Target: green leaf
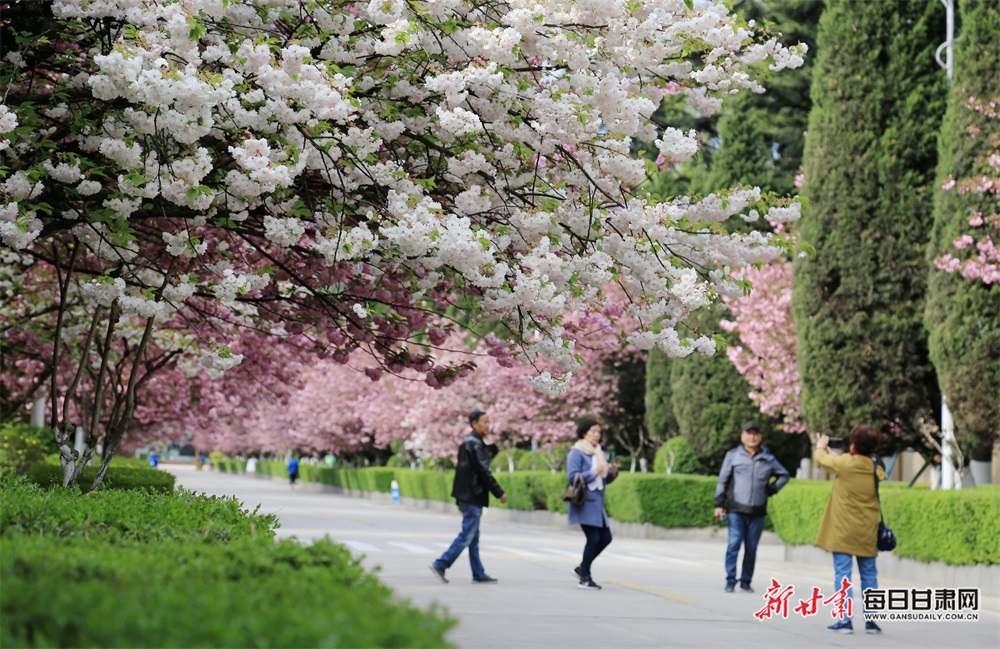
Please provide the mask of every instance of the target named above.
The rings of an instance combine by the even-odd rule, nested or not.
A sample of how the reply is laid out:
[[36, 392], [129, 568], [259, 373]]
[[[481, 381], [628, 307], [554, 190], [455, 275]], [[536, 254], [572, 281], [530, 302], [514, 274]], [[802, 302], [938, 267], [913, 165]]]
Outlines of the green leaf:
[[200, 18], [192, 16], [188, 21], [188, 24], [190, 28], [189, 33], [189, 38], [194, 41], [198, 41], [208, 33], [206, 27]]

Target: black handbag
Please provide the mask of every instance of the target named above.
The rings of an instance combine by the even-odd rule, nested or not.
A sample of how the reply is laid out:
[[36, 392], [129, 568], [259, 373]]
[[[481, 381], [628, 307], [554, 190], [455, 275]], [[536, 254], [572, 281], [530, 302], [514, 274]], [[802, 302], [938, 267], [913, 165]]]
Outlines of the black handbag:
[[879, 504], [880, 514], [880, 522], [878, 527], [877, 542], [877, 548], [879, 551], [886, 552], [894, 550], [897, 544], [897, 540], [893, 531], [884, 522], [882, 515], [879, 493], [879, 483], [877, 475], [877, 463], [874, 457], [872, 458], [874, 470], [874, 478], [877, 500]]
[[587, 486], [582, 474], [578, 473], [568, 485], [562, 496], [563, 500], [577, 506], [582, 505], [586, 498]]

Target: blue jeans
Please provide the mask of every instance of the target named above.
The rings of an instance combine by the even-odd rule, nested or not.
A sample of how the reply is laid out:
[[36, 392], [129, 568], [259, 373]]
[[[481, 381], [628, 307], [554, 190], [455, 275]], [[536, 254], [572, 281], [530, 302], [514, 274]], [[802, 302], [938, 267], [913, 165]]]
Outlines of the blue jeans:
[[[842, 580], [846, 577], [848, 581], [852, 581], [852, 559], [856, 558], [861, 582], [861, 591], [878, 588], [878, 575], [875, 557], [855, 557], [849, 554], [834, 552], [833, 557], [835, 576], [835, 592], [841, 589]], [[849, 588], [847, 594], [854, 604], [859, 604], [863, 609], [863, 598], [857, 601], [853, 597], [853, 588]]]
[[433, 562], [434, 567], [440, 569], [449, 569], [464, 549], [468, 548], [470, 563], [474, 579], [482, 579], [486, 574], [479, 556], [479, 529], [483, 508], [468, 502], [458, 501], [458, 507], [462, 514], [462, 529], [449, 548], [438, 559]]
[[734, 587], [737, 581], [736, 568], [738, 554], [741, 546], [744, 546], [744, 556], [742, 564], [742, 573], [739, 579], [742, 588], [749, 588], [753, 576], [757, 549], [764, 527], [764, 515], [755, 516], [730, 512], [727, 516], [728, 526], [728, 543], [725, 564], [727, 576], [727, 587]]

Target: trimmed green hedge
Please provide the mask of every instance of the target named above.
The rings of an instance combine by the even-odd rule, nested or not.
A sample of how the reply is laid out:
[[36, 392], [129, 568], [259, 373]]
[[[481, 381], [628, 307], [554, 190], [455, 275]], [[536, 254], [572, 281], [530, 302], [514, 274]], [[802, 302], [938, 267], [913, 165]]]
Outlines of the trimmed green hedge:
[[772, 521], [777, 532], [784, 542], [793, 545], [814, 544], [830, 490], [833, 482], [792, 479], [779, 493], [769, 499], [768, 515]]
[[[176, 477], [172, 474], [149, 467], [135, 466], [117, 463], [113, 458], [111, 464], [98, 490], [144, 490], [162, 493], [171, 493], [174, 489]], [[64, 472], [60, 466], [47, 461], [34, 464], [28, 469], [26, 476], [29, 480], [44, 487], [62, 486]], [[99, 470], [98, 466], [88, 466], [83, 469], [78, 483], [81, 489], [89, 489]]]
[[[424, 471], [408, 469], [392, 469], [399, 486], [401, 496], [405, 497], [445, 501], [451, 500], [451, 494], [454, 471], [450, 470], [443, 471], [433, 470]], [[389, 477], [390, 482], [393, 477]]]
[[168, 541], [151, 544], [115, 544], [77, 539], [42, 538], [32, 540], [0, 538], [0, 568], [4, 585], [0, 599], [0, 646], [42, 647], [413, 647], [448, 646], [443, 634], [455, 623], [433, 608], [427, 613], [394, 599], [390, 590], [362, 568], [346, 549], [325, 539], [305, 547], [293, 541], [266, 543], [243, 540], [220, 546]]
[[[549, 471], [518, 471], [520, 472], [496, 474], [496, 478], [508, 497], [508, 501], [505, 505], [496, 501], [494, 505], [504, 508], [522, 510], [545, 510], [563, 513], [567, 513], [567, 504], [560, 498], [566, 487], [566, 478], [564, 473], [553, 474]], [[449, 482], [448, 487], [448, 494], [452, 488]]]
[[0, 484], [4, 506], [0, 510], [0, 535], [25, 534], [60, 537], [76, 536], [143, 541], [170, 539], [194, 539], [223, 542], [239, 538], [263, 537], [270, 540], [274, 537], [273, 528], [277, 526], [277, 516], [270, 514], [245, 513], [236, 497], [198, 496], [181, 488], [169, 496], [154, 492], [106, 490], [82, 494], [76, 489], [45, 489], [24, 479], [5, 478]]
[[607, 490], [607, 506], [609, 515], [618, 520], [640, 523], [648, 522], [662, 527], [705, 527], [721, 525], [719, 521], [713, 518], [713, 499], [717, 479], [704, 476], [637, 474], [623, 474]]
[[[1000, 486], [990, 485], [960, 491], [932, 491], [925, 488], [906, 489], [901, 483], [883, 484], [880, 492], [885, 521], [896, 533], [898, 544], [893, 554], [925, 562], [940, 561], [950, 565], [1000, 564]], [[773, 499], [769, 512], [783, 541], [790, 544], [814, 544], [833, 482], [794, 480]]]
[[[930, 491], [925, 488], [907, 488], [900, 483], [886, 483], [881, 490], [886, 520], [900, 539], [895, 555], [926, 562], [941, 561], [953, 565], [1000, 565], [1000, 486], [984, 486], [962, 491]], [[707, 527], [725, 525], [713, 517], [714, 489], [718, 479], [710, 476], [623, 473], [607, 492], [607, 510], [613, 519], [625, 522], [648, 523], [664, 527]], [[814, 544], [832, 481], [793, 480], [770, 501], [764, 527], [774, 530], [788, 544]], [[331, 469], [312, 467], [325, 483], [356, 489], [388, 492], [392, 478], [398, 480], [402, 497], [449, 501], [454, 471], [418, 470], [386, 467], [362, 469]], [[566, 485], [565, 475], [541, 471], [517, 471], [494, 474], [509, 497], [506, 506], [494, 500], [491, 506], [523, 510], [543, 510], [566, 513], [567, 507], [560, 497]], [[258, 463], [258, 469], [269, 464], [273, 475], [285, 476], [283, 463]], [[363, 485], [378, 481], [378, 489]], [[303, 473], [303, 479], [310, 480], [309, 474]]]
[[[388, 467], [375, 467], [362, 469], [340, 468], [299, 463], [299, 475], [301, 481], [319, 483], [349, 489], [390, 493], [394, 473], [401, 470]], [[277, 477], [287, 478], [286, 463], [277, 461], [259, 461], [256, 466], [256, 473]]]
[[[245, 473], [247, 461], [229, 458], [221, 458], [212, 465], [217, 470], [221, 472], [234, 473]], [[206, 470], [206, 467], [201, 470]]]
[[[110, 468], [123, 467], [150, 470], [154, 470], [147, 459], [121, 455], [116, 455], [111, 458]], [[53, 463], [58, 463], [58, 454], [50, 459]], [[100, 463], [100, 458], [97, 458], [96, 462]]]
[[0, 515], [0, 647], [98, 646], [103, 647], [361, 647], [449, 647], [444, 634], [456, 623], [436, 607], [425, 612], [399, 600], [342, 547], [326, 539], [305, 547], [294, 541], [273, 542], [274, 515], [247, 514], [236, 499], [199, 496], [181, 490], [169, 495], [135, 491], [110, 491], [85, 494], [73, 489], [45, 490], [23, 478], [9, 477], [0, 480], [3, 508]]

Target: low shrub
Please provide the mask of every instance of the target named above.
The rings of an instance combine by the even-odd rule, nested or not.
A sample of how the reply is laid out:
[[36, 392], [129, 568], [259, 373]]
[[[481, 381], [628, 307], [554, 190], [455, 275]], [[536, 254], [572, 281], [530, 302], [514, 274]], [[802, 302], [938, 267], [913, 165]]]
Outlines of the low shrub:
[[4, 505], [0, 510], [0, 535], [29, 534], [57, 537], [78, 536], [90, 538], [106, 537], [114, 539], [140, 541], [156, 541], [166, 539], [197, 539], [209, 541], [229, 541], [241, 538], [273, 538], [278, 518], [272, 514], [246, 513], [237, 498], [198, 496], [182, 489], [170, 494], [142, 491], [105, 490], [84, 494], [78, 489], [45, 489], [23, 478], [8, 477], [0, 481], [0, 491]]
[[[342, 547], [325, 540], [306, 547], [292, 541], [273, 542], [276, 516], [245, 512], [237, 499], [201, 496], [180, 489], [171, 494], [113, 490], [84, 493], [75, 488], [46, 490], [19, 475], [0, 478], [0, 582], [0, 646], [46, 647], [55, 646], [149, 647], [154, 646], [273, 647], [368, 646], [405, 647], [448, 646], [444, 634], [455, 623], [433, 606], [427, 613], [399, 600]], [[275, 598], [275, 592], [295, 595]]]
[[[115, 465], [114, 458], [98, 490], [125, 490], [134, 489], [165, 493], [173, 492], [176, 478], [173, 474], [148, 467], [137, 467]], [[43, 487], [61, 486], [63, 482], [63, 469], [57, 464], [46, 461], [34, 464], [27, 469], [26, 478]], [[96, 466], [87, 466], [82, 471], [78, 482], [80, 489], [89, 490], [100, 468]]]
[[[941, 561], [949, 565], [1000, 564], [1000, 486], [992, 485], [957, 491], [931, 491], [927, 489], [907, 489], [900, 483], [884, 483], [880, 490], [884, 519], [896, 534], [898, 542], [893, 554], [922, 561]], [[792, 480], [773, 500], [769, 512], [783, 541], [790, 544], [814, 544], [833, 481]]]
[[410, 458], [404, 455], [396, 454], [387, 459], [386, 466], [392, 468], [410, 468], [411, 464]]
[[247, 461], [238, 459], [228, 458], [221, 458], [213, 464], [214, 468], [220, 472], [240, 474], [241, 473], [245, 473]]
[[59, 451], [51, 429], [35, 427], [23, 423], [5, 422], [0, 425], [0, 473], [25, 474], [31, 466], [44, 460], [46, 456]]
[[562, 496], [567, 486], [568, 481], [565, 472], [553, 473], [547, 471], [531, 473], [526, 479], [531, 490], [533, 502], [541, 504], [538, 508], [559, 513], [567, 513], [568, 505], [566, 501], [562, 500]]
[[658, 474], [667, 474], [669, 469], [669, 474], [696, 475], [704, 475], [707, 471], [701, 462], [697, 453], [683, 436], [675, 436], [659, 447], [654, 459], [654, 472]]
[[652, 474], [622, 473], [606, 492], [608, 514], [617, 520], [641, 523], [647, 522], [664, 527], [707, 527], [721, 524], [713, 516], [714, 491], [717, 479], [705, 476], [656, 475]]
[[491, 505], [511, 509], [532, 511], [538, 509], [545, 509], [545, 501], [539, 502], [534, 497], [534, 492], [529, 477], [538, 473], [518, 470], [514, 472], [498, 473], [495, 476], [509, 499], [506, 505], [491, 498]]
[[409, 498], [448, 501], [452, 500], [451, 494], [454, 478], [454, 471], [395, 469], [394, 474], [400, 488], [401, 497]]
[[225, 544], [196, 544], [172, 539], [146, 544], [92, 538], [0, 537], [0, 572], [4, 586], [0, 594], [0, 645], [11, 647], [153, 647], [446, 647], [445, 633], [455, 623], [433, 606], [427, 613], [396, 599], [390, 590], [362, 568], [346, 549], [325, 539], [305, 547], [293, 541], [265, 542], [244, 539]]
[[790, 544], [814, 544], [832, 484], [830, 481], [801, 480], [792, 479], [780, 492], [769, 499], [768, 514], [774, 524], [774, 528], [784, 542]]
[[[139, 458], [116, 455], [112, 458], [109, 468], [122, 467], [141, 469], [150, 469], [151, 467], [148, 460]], [[100, 459], [95, 460], [99, 463]]]
[[923, 561], [940, 560], [952, 565], [981, 564], [1000, 565], [1000, 485], [985, 485], [976, 488], [957, 491], [899, 490], [882, 490], [882, 499], [886, 521], [897, 534], [898, 545], [894, 553]]
[[[302, 481], [319, 483], [347, 489], [389, 493], [394, 475], [399, 470], [389, 467], [374, 467], [365, 469], [328, 467], [322, 465], [300, 464], [299, 476]], [[256, 466], [256, 473], [278, 477], [287, 478], [287, 470], [284, 462], [268, 461], [259, 461]]]
[[[267, 475], [275, 477], [280, 477], [287, 478], [288, 476], [285, 463], [271, 460], [259, 460], [256, 465], [255, 473], [263, 475]], [[301, 473], [301, 465], [300, 467], [300, 475]]]

